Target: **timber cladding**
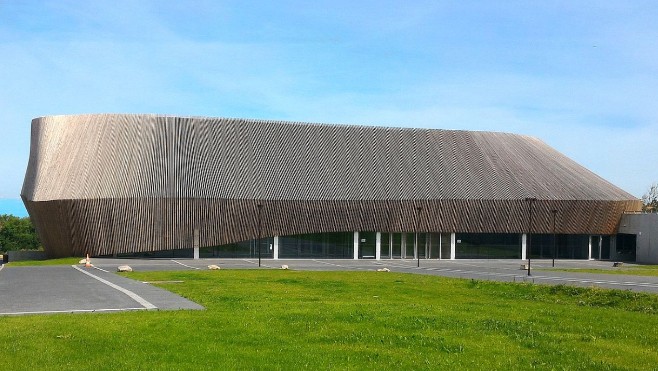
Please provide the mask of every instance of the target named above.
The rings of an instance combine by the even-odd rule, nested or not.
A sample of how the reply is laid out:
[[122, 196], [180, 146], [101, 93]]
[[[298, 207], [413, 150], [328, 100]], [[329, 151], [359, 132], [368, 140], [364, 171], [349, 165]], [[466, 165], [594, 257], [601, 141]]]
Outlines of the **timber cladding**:
[[640, 210], [641, 202], [533, 137], [502, 133], [313, 124], [241, 119], [115, 114], [37, 117], [32, 123], [30, 160], [21, 194], [46, 250], [54, 257], [85, 253], [102, 254], [191, 248], [195, 229], [199, 230], [200, 247], [248, 240], [255, 236], [258, 205], [262, 205], [262, 236], [320, 232], [359, 231], [401, 232], [418, 230], [435, 232], [520, 233], [528, 231], [529, 197], [538, 199], [533, 205], [533, 233], [551, 233], [553, 208], [557, 210], [557, 233], [614, 234], [622, 212]]

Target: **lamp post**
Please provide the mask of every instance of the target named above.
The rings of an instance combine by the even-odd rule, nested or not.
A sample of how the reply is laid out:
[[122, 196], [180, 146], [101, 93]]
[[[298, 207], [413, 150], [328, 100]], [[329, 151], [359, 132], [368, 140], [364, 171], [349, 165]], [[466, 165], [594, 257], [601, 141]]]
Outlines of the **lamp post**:
[[259, 262], [258, 266], [261, 267], [261, 245], [260, 241], [261, 237], [261, 214], [262, 204], [258, 203], [260, 204], [257, 204], [258, 210], [258, 233], [257, 237], [258, 251], [258, 262]]
[[525, 200], [529, 205], [529, 225], [528, 229], [527, 250], [527, 258], [528, 262], [527, 267], [527, 275], [531, 277], [531, 249], [532, 241], [533, 219], [533, 204], [538, 199], [534, 198], [526, 198]]
[[556, 215], [558, 211], [557, 209], [556, 209], [551, 210], [551, 211], [553, 215], [553, 224], [552, 228], [553, 234], [553, 252], [552, 267], [555, 267], [556, 251]]
[[417, 209], [416, 223], [415, 230], [415, 245], [417, 261], [417, 266], [419, 269], [420, 265], [420, 252], [418, 244], [418, 237], [419, 227], [420, 215], [422, 211], [422, 207], [418, 206]]

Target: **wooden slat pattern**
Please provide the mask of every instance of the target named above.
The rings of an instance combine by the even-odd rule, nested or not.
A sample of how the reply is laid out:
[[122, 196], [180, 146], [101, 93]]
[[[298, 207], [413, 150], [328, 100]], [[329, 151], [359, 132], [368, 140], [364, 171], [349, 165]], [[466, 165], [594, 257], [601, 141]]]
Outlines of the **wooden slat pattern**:
[[550, 233], [552, 224], [551, 209], [558, 209], [558, 233], [614, 234], [621, 212], [640, 210], [641, 202], [533, 137], [499, 133], [411, 129], [279, 122], [275, 121], [147, 115], [100, 114], [44, 117], [33, 120], [31, 151], [22, 196], [46, 249], [55, 257], [85, 253], [99, 254], [191, 248], [194, 228], [200, 231], [200, 246], [209, 246], [251, 239], [255, 233], [257, 204], [263, 204], [262, 236], [320, 232], [364, 230], [388, 232], [414, 231], [416, 207], [423, 206], [421, 229], [428, 231], [456, 232], [519, 233], [528, 230], [527, 197], [535, 197], [534, 233]]

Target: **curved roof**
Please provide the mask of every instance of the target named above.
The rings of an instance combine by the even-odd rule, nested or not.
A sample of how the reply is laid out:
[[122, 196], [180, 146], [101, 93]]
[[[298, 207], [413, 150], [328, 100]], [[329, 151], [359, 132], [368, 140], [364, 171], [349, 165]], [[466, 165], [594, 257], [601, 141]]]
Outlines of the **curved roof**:
[[632, 196], [563, 155], [536, 138], [506, 133], [315, 124], [260, 120], [120, 114], [98, 114], [42, 117], [33, 121], [31, 153], [22, 195], [32, 201], [129, 197], [217, 198], [279, 200], [341, 200], [486, 199], [497, 200], [535, 198], [549, 200], [636, 200]]

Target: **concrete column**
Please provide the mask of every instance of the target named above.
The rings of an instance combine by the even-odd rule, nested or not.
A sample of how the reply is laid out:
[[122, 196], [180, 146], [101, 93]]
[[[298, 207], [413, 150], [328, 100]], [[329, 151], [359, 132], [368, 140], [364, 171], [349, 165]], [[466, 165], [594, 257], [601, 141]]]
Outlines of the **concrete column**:
[[452, 233], [451, 234], [450, 259], [453, 260], [456, 258], [456, 235], [454, 232]]
[[360, 232], [356, 231], [354, 233], [354, 254], [353, 259], [358, 260], [359, 252], [359, 233]]
[[521, 237], [521, 245], [522, 243], [521, 252], [521, 258], [522, 260], [526, 260], [527, 258], [527, 234], [523, 233]]
[[279, 236], [274, 236], [273, 239], [273, 259], [279, 259]]
[[592, 236], [589, 236], [588, 243], [588, 260], [592, 260]]
[[381, 260], [381, 232], [376, 232], [376, 257], [375, 255], [376, 260]]
[[406, 233], [401, 233], [401, 258], [404, 259], [406, 258]]
[[194, 253], [193, 254], [193, 258], [197, 260], [199, 259], [199, 250], [200, 242], [199, 231], [198, 229], [194, 229], [193, 244], [193, 249]]

